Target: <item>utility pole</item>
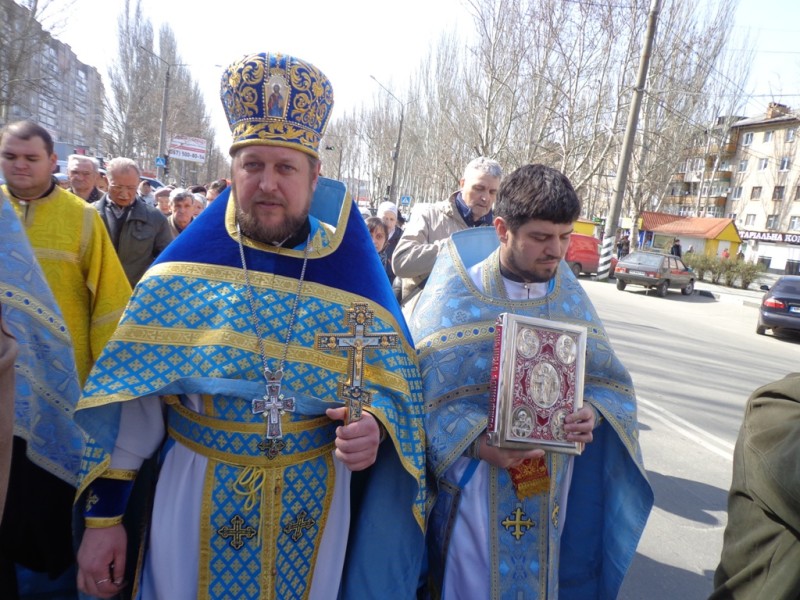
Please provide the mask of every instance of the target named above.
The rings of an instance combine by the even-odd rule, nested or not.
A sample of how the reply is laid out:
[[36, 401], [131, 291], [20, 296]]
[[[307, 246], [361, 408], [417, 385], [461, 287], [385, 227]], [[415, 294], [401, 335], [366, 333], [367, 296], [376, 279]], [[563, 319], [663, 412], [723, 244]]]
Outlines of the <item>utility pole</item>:
[[597, 275], [598, 280], [608, 279], [611, 256], [613, 252], [615, 237], [627, 181], [644, 89], [646, 83], [652, 49], [654, 41], [661, 0], [651, 0], [645, 40], [640, 59], [636, 84], [633, 93], [615, 181], [614, 188], [615, 193], [610, 212], [607, 218], [604, 233], [600, 263]]
[[[166, 128], [168, 104], [170, 77], [170, 71], [171, 65], [167, 63], [162, 101], [160, 128], [158, 150], [158, 156], [165, 160]], [[159, 180], [164, 181], [166, 174], [166, 166], [158, 166], [157, 173]]]
[[[146, 48], [139, 46], [139, 48], [157, 59], [166, 66], [164, 88], [162, 98], [161, 117], [159, 138], [158, 151], [158, 156], [162, 158], [166, 161], [166, 128], [168, 107], [170, 80], [170, 72], [172, 67], [188, 66], [184, 64], [176, 64], [170, 63]], [[163, 181], [166, 175], [166, 166], [158, 166], [157, 171], [158, 179]]]
[[403, 129], [404, 121], [404, 111], [407, 104], [400, 100], [378, 80], [373, 75], [369, 75], [391, 98], [398, 102], [401, 108], [399, 128], [395, 148], [392, 154], [393, 166], [391, 179], [391, 183], [389, 189], [389, 200], [397, 206], [397, 197], [396, 182]]

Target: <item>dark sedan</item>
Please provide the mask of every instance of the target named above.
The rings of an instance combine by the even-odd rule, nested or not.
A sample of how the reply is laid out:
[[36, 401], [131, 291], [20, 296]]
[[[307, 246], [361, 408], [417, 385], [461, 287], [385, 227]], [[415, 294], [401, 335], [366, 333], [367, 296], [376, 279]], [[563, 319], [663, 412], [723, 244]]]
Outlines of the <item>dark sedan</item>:
[[800, 276], [782, 276], [771, 287], [761, 286], [766, 292], [761, 303], [756, 331], [759, 335], [764, 335], [767, 329], [776, 330], [787, 330], [800, 331]]
[[617, 289], [624, 290], [627, 285], [639, 285], [656, 290], [658, 296], [665, 297], [670, 287], [680, 289], [682, 294], [689, 295], [693, 293], [694, 289], [695, 274], [678, 257], [654, 252], [637, 251], [630, 254], [621, 259], [615, 269], [615, 275], [617, 282]]

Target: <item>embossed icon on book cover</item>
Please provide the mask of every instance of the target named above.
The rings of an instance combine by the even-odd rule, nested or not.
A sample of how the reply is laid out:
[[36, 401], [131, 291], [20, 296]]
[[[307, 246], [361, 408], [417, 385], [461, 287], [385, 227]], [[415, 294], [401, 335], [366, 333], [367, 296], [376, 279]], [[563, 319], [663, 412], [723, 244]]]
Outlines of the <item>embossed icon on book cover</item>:
[[495, 343], [491, 381], [489, 425], [489, 444], [510, 448], [541, 448], [551, 451], [578, 454], [582, 451], [582, 444], [567, 441], [564, 426], [566, 416], [580, 409], [583, 403], [583, 394], [586, 342], [587, 333], [584, 327], [566, 323], [504, 313], [499, 316], [496, 326]]

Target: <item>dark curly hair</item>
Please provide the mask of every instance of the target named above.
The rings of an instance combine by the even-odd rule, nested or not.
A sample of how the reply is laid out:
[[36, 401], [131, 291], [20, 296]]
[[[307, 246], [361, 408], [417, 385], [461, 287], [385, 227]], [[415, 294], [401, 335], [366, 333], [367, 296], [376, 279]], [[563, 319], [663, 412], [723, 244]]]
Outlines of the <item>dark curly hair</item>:
[[571, 223], [579, 217], [581, 209], [581, 203], [569, 179], [560, 171], [541, 164], [530, 164], [520, 167], [506, 177], [501, 183], [493, 210], [495, 217], [502, 217], [511, 231], [515, 231], [530, 220], [542, 220], [560, 224]]

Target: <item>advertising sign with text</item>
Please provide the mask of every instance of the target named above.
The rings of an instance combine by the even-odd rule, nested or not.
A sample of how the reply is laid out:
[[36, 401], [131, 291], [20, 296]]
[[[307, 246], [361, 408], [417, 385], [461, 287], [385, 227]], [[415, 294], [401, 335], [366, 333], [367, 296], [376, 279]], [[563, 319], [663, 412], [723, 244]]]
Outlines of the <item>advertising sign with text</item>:
[[206, 154], [207, 142], [204, 138], [199, 138], [183, 136], [174, 136], [171, 141], [169, 147], [169, 156], [176, 159], [202, 163], [206, 161]]

